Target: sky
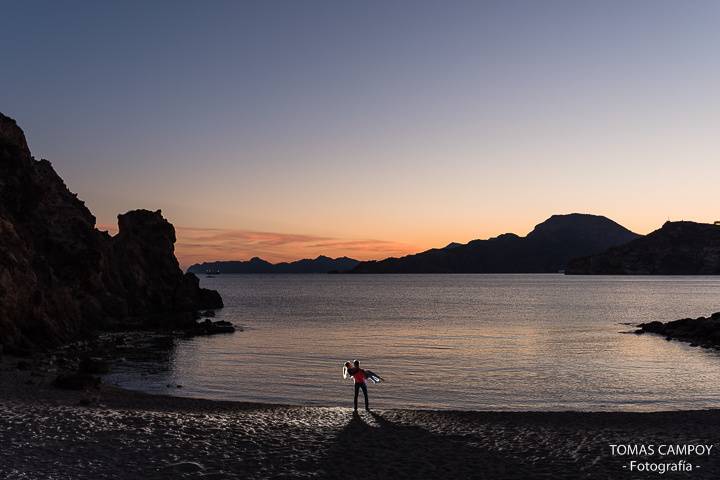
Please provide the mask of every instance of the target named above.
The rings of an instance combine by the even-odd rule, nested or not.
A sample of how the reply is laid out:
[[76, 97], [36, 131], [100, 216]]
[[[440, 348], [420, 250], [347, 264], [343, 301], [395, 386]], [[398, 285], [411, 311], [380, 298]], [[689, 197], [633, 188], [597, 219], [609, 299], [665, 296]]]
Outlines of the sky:
[[578, 212], [604, 215], [639, 233], [649, 233], [667, 220], [720, 221], [718, 185], [720, 178], [720, 55], [720, 2], [712, 1], [376, 1], [265, 1], [43, 2], [30, 0], [4, 4], [0, 21], [0, 111], [20, 122], [35, 157], [49, 159], [72, 191], [86, 201], [101, 228], [114, 229], [117, 214], [136, 208], [161, 209], [178, 231], [177, 254], [184, 266], [200, 260], [246, 259], [257, 255], [272, 261], [327, 255], [380, 259], [508, 232], [524, 234], [552, 214]]

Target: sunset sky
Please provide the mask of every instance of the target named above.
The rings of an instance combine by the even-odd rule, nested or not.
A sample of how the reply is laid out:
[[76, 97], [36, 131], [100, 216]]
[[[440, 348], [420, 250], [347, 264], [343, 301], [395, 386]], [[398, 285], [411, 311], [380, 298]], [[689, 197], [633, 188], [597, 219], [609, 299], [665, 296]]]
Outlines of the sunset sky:
[[2, 81], [0, 111], [16, 119], [24, 129], [35, 157], [49, 158], [70, 188], [86, 201], [101, 226], [114, 226], [117, 214], [133, 208], [160, 209], [178, 229], [178, 255], [185, 266], [200, 260], [262, 258], [275, 261], [326, 255], [376, 259], [509, 232], [524, 234], [553, 213], [585, 212], [605, 215], [637, 232], [646, 234], [668, 220], [720, 221], [720, 28], [720, 1], [449, 1], [285, 1], [229, 2], [17, 2], [3, 6], [0, 27]]

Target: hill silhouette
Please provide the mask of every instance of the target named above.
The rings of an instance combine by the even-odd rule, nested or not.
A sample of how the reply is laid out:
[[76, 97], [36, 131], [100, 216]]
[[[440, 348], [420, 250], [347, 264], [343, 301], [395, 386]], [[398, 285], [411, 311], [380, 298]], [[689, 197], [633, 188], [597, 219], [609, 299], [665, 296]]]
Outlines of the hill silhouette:
[[602, 252], [608, 248], [636, 239], [638, 235], [606, 217], [586, 214], [573, 213], [565, 215], [554, 215], [538, 225], [524, 238], [510, 232], [485, 240], [474, 240], [466, 244], [452, 243], [445, 247], [399, 258], [361, 262], [349, 273], [553, 273], [564, 269], [570, 259]]
[[358, 265], [359, 261], [348, 257], [331, 258], [321, 255], [314, 259], [304, 259], [292, 262], [283, 262], [275, 264], [266, 261], [258, 257], [254, 257], [247, 261], [223, 261], [207, 262], [190, 266], [188, 272], [199, 274], [204, 273], [236, 274], [303, 273], [327, 273], [335, 271], [347, 271]]
[[666, 222], [660, 229], [626, 244], [617, 246], [598, 254], [575, 259], [568, 264], [567, 274], [630, 274], [675, 275], [720, 274], [720, 226], [686, 221]]

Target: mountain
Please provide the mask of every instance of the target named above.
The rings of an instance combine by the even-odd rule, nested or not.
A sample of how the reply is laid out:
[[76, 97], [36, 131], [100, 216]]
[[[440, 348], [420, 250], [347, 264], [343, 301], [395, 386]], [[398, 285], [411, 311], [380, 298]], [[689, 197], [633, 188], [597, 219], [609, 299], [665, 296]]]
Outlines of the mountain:
[[452, 243], [445, 247], [399, 258], [390, 258], [380, 261], [361, 262], [351, 273], [552, 273], [564, 269], [568, 261], [573, 258], [600, 252], [611, 246], [623, 244], [639, 236], [604, 216], [573, 213], [566, 215], [554, 215], [538, 225], [525, 237], [508, 233], [486, 240], [475, 240], [463, 245]]
[[567, 274], [624, 274], [675, 275], [720, 274], [720, 226], [686, 221], [666, 222], [660, 229], [626, 244], [611, 248], [604, 252], [576, 259], [570, 262], [566, 270]]
[[199, 288], [198, 278], [192, 274], [183, 274], [174, 255], [175, 230], [158, 211], [136, 210], [118, 216], [119, 233], [113, 237], [95, 228], [95, 218], [80, 199], [69, 190], [47, 160], [36, 161], [31, 155], [24, 134], [13, 119], [0, 114], [0, 345], [7, 348], [28, 348], [51, 345], [81, 337], [96, 329], [112, 325], [120, 326], [181, 325], [192, 323], [195, 310], [222, 307], [222, 300], [216, 291]]
[[248, 261], [220, 261], [195, 264], [188, 268], [188, 272], [197, 273], [243, 274], [270, 273], [319, 273], [340, 272], [350, 270], [357, 266], [359, 261], [346, 257], [332, 258], [325, 256], [319, 256], [314, 259], [304, 259], [292, 262], [285, 262], [273, 264], [255, 256]]

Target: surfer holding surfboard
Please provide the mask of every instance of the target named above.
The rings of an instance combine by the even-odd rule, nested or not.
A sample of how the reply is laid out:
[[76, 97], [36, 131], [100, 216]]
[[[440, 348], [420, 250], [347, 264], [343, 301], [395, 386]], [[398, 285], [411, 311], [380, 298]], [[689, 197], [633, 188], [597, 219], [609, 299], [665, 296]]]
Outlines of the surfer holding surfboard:
[[383, 380], [380, 376], [369, 370], [360, 369], [359, 360], [354, 360], [352, 364], [349, 361], [344, 363], [343, 372], [343, 378], [353, 377], [354, 386], [354, 411], [357, 412], [357, 407], [359, 391], [362, 389], [364, 395], [365, 405], [365, 410], [370, 411], [369, 406], [369, 402], [366, 381], [369, 380], [376, 384]]

